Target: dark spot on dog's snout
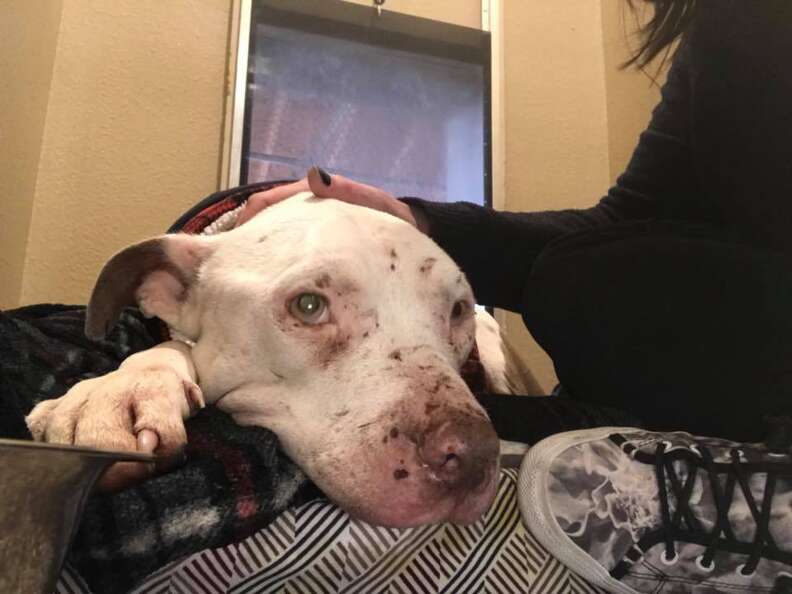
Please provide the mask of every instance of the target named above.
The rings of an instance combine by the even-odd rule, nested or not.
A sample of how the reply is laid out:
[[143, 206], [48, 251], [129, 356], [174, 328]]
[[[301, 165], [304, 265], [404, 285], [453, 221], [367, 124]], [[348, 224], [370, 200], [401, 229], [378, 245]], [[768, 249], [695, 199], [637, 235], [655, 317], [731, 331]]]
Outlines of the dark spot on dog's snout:
[[334, 413], [334, 416], [337, 418], [343, 417], [347, 415], [350, 412], [348, 408], [344, 408], [339, 410]]
[[328, 364], [330, 360], [331, 360], [344, 351], [347, 345], [349, 340], [349, 336], [344, 337], [339, 337], [328, 344], [326, 351], [325, 364]]
[[457, 301], [453, 305], [451, 313], [451, 317], [455, 319], [461, 317], [465, 310], [467, 304], [461, 301]]
[[[348, 333], [342, 333], [340, 329], [334, 327], [327, 330], [315, 346], [315, 351], [318, 361], [322, 368], [326, 368], [350, 347], [352, 339], [352, 335]], [[315, 332], [322, 332], [322, 326], [307, 326]]]
[[370, 337], [369, 336], [369, 332], [367, 331], [363, 333], [363, 337], [366, 338]]
[[393, 350], [388, 356], [388, 358], [393, 359], [398, 361], [402, 361], [402, 358], [401, 351], [398, 349]]
[[446, 374], [442, 374], [435, 382], [435, 384], [429, 390], [430, 393], [435, 394], [439, 392], [442, 387], [448, 390], [453, 389], [451, 377]]
[[315, 283], [318, 288], [327, 288], [329, 285], [331, 280], [328, 274], [324, 274], [315, 280]]
[[430, 257], [425, 259], [419, 268], [420, 273], [425, 275], [429, 273], [432, 269], [437, 260], [438, 259]]
[[393, 475], [396, 480], [402, 480], [408, 477], [409, 476], [409, 472], [405, 469], [401, 468], [395, 470]]
[[398, 255], [395, 249], [391, 248], [389, 254], [391, 259], [393, 260], [390, 265], [390, 270], [395, 272], [396, 268], [395, 261], [398, 257]]
[[425, 414], [428, 415], [432, 413], [434, 411], [440, 406], [439, 404], [427, 403], [425, 406]]
[[267, 235], [264, 235], [260, 236], [257, 242], [260, 243], [262, 243], [267, 240], [268, 236]]
[[397, 427], [392, 427], [389, 433], [390, 437], [394, 439], [398, 438], [399, 435], [399, 431]]

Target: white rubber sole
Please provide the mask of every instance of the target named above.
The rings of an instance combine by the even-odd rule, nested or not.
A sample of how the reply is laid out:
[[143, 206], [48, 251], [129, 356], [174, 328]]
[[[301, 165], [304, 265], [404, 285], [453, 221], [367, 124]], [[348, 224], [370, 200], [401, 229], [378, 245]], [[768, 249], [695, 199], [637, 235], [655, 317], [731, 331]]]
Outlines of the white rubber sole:
[[530, 448], [521, 465], [518, 478], [518, 501], [522, 516], [529, 530], [550, 553], [572, 571], [592, 584], [617, 594], [641, 594], [610, 576], [609, 572], [568, 537], [555, 520], [549, 497], [548, 485], [549, 469], [555, 459], [570, 447], [588, 442], [601, 440], [614, 433], [628, 434], [637, 430], [633, 428], [606, 427], [600, 428], [567, 432], [548, 437]]

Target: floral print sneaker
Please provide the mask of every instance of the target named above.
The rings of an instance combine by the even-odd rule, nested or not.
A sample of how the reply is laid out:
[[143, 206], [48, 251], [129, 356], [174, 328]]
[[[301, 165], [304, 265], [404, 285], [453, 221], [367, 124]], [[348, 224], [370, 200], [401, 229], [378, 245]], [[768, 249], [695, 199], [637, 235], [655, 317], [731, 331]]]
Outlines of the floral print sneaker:
[[522, 464], [519, 479], [519, 502], [527, 526], [541, 543], [564, 564], [590, 582], [616, 593], [653, 593], [792, 592], [792, 457], [787, 453], [773, 452], [762, 446], [698, 437], [682, 432], [658, 433], [628, 428], [603, 428], [558, 434], [532, 446]]

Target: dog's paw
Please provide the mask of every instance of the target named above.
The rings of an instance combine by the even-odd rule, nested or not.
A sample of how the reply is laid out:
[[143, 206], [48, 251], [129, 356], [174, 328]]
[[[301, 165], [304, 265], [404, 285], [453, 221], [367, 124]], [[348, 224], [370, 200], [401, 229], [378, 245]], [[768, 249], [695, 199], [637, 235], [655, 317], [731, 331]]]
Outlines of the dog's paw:
[[[156, 367], [148, 369], [131, 371], [120, 369], [104, 376], [83, 381], [75, 385], [63, 397], [43, 402], [36, 406], [26, 420], [34, 439], [51, 443], [60, 443], [109, 450], [155, 453], [159, 467], [167, 467], [181, 459], [186, 436], [183, 419], [205, 405], [199, 386], [185, 381], [168, 367]], [[154, 470], [147, 465], [136, 463], [120, 463], [113, 466], [102, 478], [100, 486], [109, 490], [114, 490], [146, 477]]]

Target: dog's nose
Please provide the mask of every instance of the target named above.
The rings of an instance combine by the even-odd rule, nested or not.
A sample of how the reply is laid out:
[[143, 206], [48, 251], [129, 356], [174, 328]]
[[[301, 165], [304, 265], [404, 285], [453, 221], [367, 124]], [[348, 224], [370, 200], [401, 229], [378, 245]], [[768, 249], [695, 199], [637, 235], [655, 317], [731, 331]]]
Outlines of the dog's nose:
[[442, 422], [426, 432], [418, 450], [419, 456], [437, 478], [450, 488], [467, 490], [476, 489], [487, 477], [488, 471], [497, 459], [499, 451], [499, 441], [491, 424], [486, 419], [472, 416], [461, 419], [456, 419]]

